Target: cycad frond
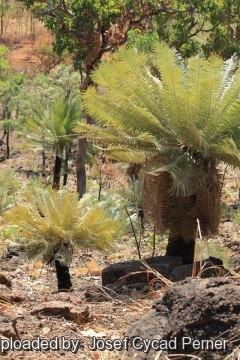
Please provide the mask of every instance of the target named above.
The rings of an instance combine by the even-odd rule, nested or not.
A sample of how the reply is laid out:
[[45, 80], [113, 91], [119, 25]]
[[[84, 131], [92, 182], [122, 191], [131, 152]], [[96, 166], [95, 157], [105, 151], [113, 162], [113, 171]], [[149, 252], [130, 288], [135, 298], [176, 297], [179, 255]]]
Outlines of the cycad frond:
[[[114, 148], [114, 157], [116, 153], [114, 147], [118, 147], [122, 159], [129, 160], [122, 154], [123, 147], [134, 152], [146, 154], [147, 158], [163, 155], [177, 164], [179, 155], [181, 162], [187, 152], [193, 160], [199, 163], [204, 159], [222, 161], [229, 160], [231, 164], [237, 164], [236, 148], [231, 156], [231, 150], [227, 149], [224, 156], [225, 146], [222, 146], [224, 139], [233, 138], [239, 127], [240, 99], [240, 69], [235, 72], [237, 64], [235, 56], [223, 63], [219, 57], [211, 56], [207, 60], [200, 56], [190, 59], [186, 66], [180, 55], [163, 43], [156, 43], [153, 48], [152, 61], [159, 74], [160, 79], [156, 78], [151, 69], [147, 64], [146, 55], [125, 49], [118, 52], [112, 62], [103, 64], [92, 74], [94, 79], [99, 85], [101, 92], [97, 92], [96, 88], [89, 88], [82, 96], [84, 108], [103, 128], [81, 124], [76, 128], [85, 136], [95, 140], [99, 145], [103, 142], [110, 147], [109, 154]], [[177, 192], [188, 194], [193, 192], [196, 187], [204, 177], [200, 171], [201, 177], [195, 176], [195, 166], [186, 163], [182, 169], [183, 173], [182, 180], [177, 176], [180, 183], [186, 178], [186, 187], [191, 186], [191, 190], [180, 191], [176, 180], [173, 185]], [[218, 153], [222, 151], [222, 156]], [[188, 171], [185, 169], [189, 165]]]
[[139, 151], [135, 150], [133, 153], [132, 149], [127, 149], [123, 147], [115, 147], [111, 146], [104, 150], [104, 153], [111, 159], [120, 162], [127, 163], [140, 164], [144, 164], [146, 160], [146, 156], [143, 151]]
[[224, 162], [234, 167], [239, 168], [240, 166], [240, 153], [238, 148], [235, 143], [232, 139], [226, 139], [221, 143], [223, 144], [212, 144], [210, 147], [209, 151], [210, 155], [219, 160], [220, 161]]
[[[57, 259], [63, 256], [64, 250], [63, 246], [69, 249], [73, 246], [80, 246], [84, 248], [93, 248], [106, 249], [112, 242], [114, 237], [120, 229], [119, 225], [115, 219], [111, 217], [104, 207], [97, 203], [89, 208], [85, 199], [78, 201], [78, 194], [67, 193], [66, 191], [55, 191], [51, 189], [38, 189], [34, 192], [34, 196], [28, 196], [24, 204], [16, 206], [11, 210], [5, 214], [4, 219], [9, 223], [13, 223], [21, 230], [18, 234], [27, 251], [29, 257], [40, 257], [45, 262], [53, 258]], [[68, 253], [66, 250], [66, 255], [65, 262], [67, 262]]]
[[9, 210], [14, 203], [14, 195], [17, 191], [19, 189], [19, 185], [16, 179], [15, 173], [12, 169], [9, 169], [1, 171], [0, 176], [0, 214], [1, 214], [6, 211]]
[[34, 111], [31, 118], [26, 118], [24, 121], [24, 130], [20, 133], [23, 135], [30, 141], [27, 144], [39, 146], [39, 143], [44, 149], [44, 146], [55, 146], [53, 147], [65, 146], [71, 142], [76, 135], [74, 134], [73, 129], [76, 124], [77, 120], [80, 120], [81, 115], [75, 103], [71, 103], [63, 99], [61, 99], [51, 104], [50, 108], [44, 109], [40, 108]]
[[139, 150], [148, 154], [149, 153], [158, 151], [160, 152], [164, 152], [166, 147], [167, 147], [163, 141], [162, 145], [155, 137], [148, 133], [134, 133], [134, 131], [119, 129], [115, 127], [105, 127], [101, 128], [92, 126], [88, 124], [83, 123], [79, 123], [74, 129], [74, 131], [79, 132], [85, 137], [89, 139], [94, 139], [97, 143], [101, 143], [103, 138], [105, 144], [109, 144], [111, 146], [119, 146], [119, 151], [123, 146], [132, 150], [135, 149], [139, 154]]
[[156, 175], [165, 172], [169, 173], [172, 179], [172, 186], [168, 189], [169, 193], [175, 194], [176, 196], [187, 197], [193, 195], [206, 179], [206, 173], [203, 169], [200, 164], [196, 163], [196, 162], [187, 152], [175, 158], [166, 160], [165, 158], [164, 164], [159, 168], [157, 168], [151, 173]]
[[214, 120], [206, 130], [205, 133], [208, 138], [210, 143], [217, 143], [222, 141], [226, 138], [233, 136], [234, 130], [238, 128], [239, 126], [240, 99], [240, 70], [238, 69], [231, 83], [231, 86], [225, 91], [224, 96], [220, 99], [219, 104], [219, 109], [216, 113]]
[[222, 65], [221, 72], [221, 81], [219, 97], [223, 97], [225, 92], [229, 87], [230, 86], [233, 79], [235, 73], [238, 67], [238, 58], [235, 53], [231, 58], [224, 61]]

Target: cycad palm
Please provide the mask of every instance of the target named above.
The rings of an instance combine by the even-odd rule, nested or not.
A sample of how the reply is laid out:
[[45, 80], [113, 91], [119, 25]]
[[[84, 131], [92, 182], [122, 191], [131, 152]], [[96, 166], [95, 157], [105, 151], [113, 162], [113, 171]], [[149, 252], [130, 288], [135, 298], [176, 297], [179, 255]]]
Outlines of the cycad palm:
[[[156, 43], [153, 50], [151, 68], [147, 55], [128, 50], [119, 51], [112, 63], [102, 64], [92, 75], [92, 80], [104, 89], [100, 95], [94, 87], [90, 88], [82, 95], [83, 107], [103, 128], [80, 123], [76, 130], [85, 134], [85, 136], [108, 144], [107, 154], [125, 161], [145, 164], [145, 179], [143, 185], [143, 204], [146, 216], [153, 218], [157, 229], [162, 232], [166, 229], [170, 229], [170, 234], [167, 254], [183, 256], [185, 263], [193, 260], [194, 241], [198, 218], [204, 235], [218, 230], [220, 215], [220, 202], [221, 178], [218, 167], [221, 161], [240, 168], [239, 140], [240, 126], [240, 71], [237, 67], [237, 59], [234, 57], [225, 62], [214, 56], [206, 60], [199, 56], [188, 60], [187, 65], [176, 51], [169, 49], [165, 43]], [[160, 74], [158, 78], [153, 75]]]
[[65, 160], [65, 170], [66, 174], [64, 178], [64, 184], [65, 186], [67, 181], [68, 153], [68, 148], [71, 144], [75, 136], [73, 129], [79, 119], [81, 114], [75, 104], [64, 99], [53, 102], [47, 110], [40, 106], [38, 111], [34, 111], [33, 116], [30, 118], [25, 119], [24, 126], [28, 132], [26, 136], [28, 140], [27, 145], [39, 146], [40, 145], [43, 151], [46, 147], [52, 146], [55, 150], [55, 161], [53, 181], [53, 187], [58, 189], [60, 184], [60, 174], [64, 150], [66, 155]]
[[108, 211], [104, 208], [104, 204], [99, 203], [89, 208], [88, 204], [89, 200], [87, 195], [78, 202], [78, 193], [69, 193], [62, 191], [57, 192], [51, 189], [43, 189], [39, 188], [32, 192], [30, 191], [26, 193], [26, 200], [23, 204], [16, 206], [4, 215], [4, 220], [19, 227], [19, 231], [18, 236], [21, 242], [25, 247], [29, 258], [38, 259], [45, 263], [55, 260], [58, 282], [58, 290], [65, 290], [71, 288], [71, 282], [68, 267], [71, 259], [73, 247], [101, 249], [106, 249], [113, 240], [114, 236], [119, 229], [118, 221], [110, 217]]

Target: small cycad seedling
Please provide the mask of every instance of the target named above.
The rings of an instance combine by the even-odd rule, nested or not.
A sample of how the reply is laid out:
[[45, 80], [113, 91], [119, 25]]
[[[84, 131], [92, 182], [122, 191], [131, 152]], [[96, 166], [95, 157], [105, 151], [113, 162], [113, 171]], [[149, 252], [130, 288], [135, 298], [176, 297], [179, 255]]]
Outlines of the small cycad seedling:
[[111, 217], [101, 204], [95, 204], [91, 207], [86, 206], [88, 202], [85, 197], [78, 202], [78, 194], [61, 191], [56, 192], [51, 189], [44, 189], [38, 188], [34, 193], [34, 195], [30, 192], [26, 194], [26, 202], [13, 208], [4, 216], [4, 220], [19, 227], [18, 237], [20, 242], [25, 246], [28, 257], [35, 260], [41, 260], [44, 264], [54, 260], [56, 268], [58, 283], [58, 290], [62, 291], [70, 289], [72, 285], [69, 272], [69, 265], [71, 260], [73, 247], [75, 247], [105, 250], [113, 241], [115, 235], [119, 229], [118, 221]]

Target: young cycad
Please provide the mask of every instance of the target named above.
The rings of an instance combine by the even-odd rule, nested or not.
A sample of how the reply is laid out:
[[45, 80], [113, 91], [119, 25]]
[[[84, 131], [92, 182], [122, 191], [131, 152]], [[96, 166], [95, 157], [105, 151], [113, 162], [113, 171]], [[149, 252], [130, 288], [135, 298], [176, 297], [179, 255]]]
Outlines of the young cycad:
[[86, 196], [78, 202], [78, 194], [64, 191], [55, 191], [51, 189], [42, 189], [40, 188], [26, 194], [26, 201], [20, 205], [17, 205], [4, 215], [4, 220], [19, 227], [18, 237], [25, 248], [29, 259], [41, 260], [44, 264], [54, 260], [56, 268], [58, 283], [58, 290], [62, 291], [70, 289], [72, 285], [69, 272], [69, 266], [72, 256], [72, 251], [73, 247], [77, 247], [91, 249], [100, 249], [105, 250], [113, 241], [114, 237], [119, 229], [119, 224], [114, 218], [109, 216], [109, 212], [100, 204], [95, 204], [89, 208], [87, 205]]

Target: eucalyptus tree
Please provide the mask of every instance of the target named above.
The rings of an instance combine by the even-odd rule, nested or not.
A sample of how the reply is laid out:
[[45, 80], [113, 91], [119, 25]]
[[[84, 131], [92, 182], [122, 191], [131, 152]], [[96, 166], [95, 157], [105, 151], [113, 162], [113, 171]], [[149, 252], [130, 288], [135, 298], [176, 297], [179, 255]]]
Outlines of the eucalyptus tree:
[[0, 32], [2, 36], [4, 32], [4, 26], [5, 28], [8, 22], [9, 24], [9, 20], [11, 16], [12, 16], [15, 9], [14, 3], [8, 0], [1, 0], [0, 3]]
[[12, 73], [9, 62], [7, 58], [8, 53], [8, 49], [4, 46], [0, 46], [0, 118], [3, 122], [3, 134], [1, 140], [2, 144], [6, 139], [6, 148], [5, 157], [8, 158], [10, 157], [10, 133], [15, 126], [13, 112], [17, 110], [14, 104], [13, 106], [13, 101], [22, 88], [25, 81], [25, 75], [21, 73], [17, 74]]
[[182, 256], [185, 263], [193, 262], [194, 246], [198, 218], [203, 236], [217, 232], [220, 219], [221, 173], [218, 166], [223, 162], [234, 167], [240, 167], [240, 69], [238, 69], [238, 60], [235, 56], [224, 62], [218, 57], [212, 56], [207, 60], [200, 56], [192, 58], [185, 62], [177, 51], [171, 49], [164, 43], [156, 43], [153, 48], [150, 66], [148, 55], [131, 50], [121, 49], [113, 59], [101, 65], [91, 75], [94, 82], [102, 88], [100, 93], [95, 87], [91, 87], [81, 95], [84, 110], [101, 126], [92, 126], [88, 124], [79, 124], [75, 130], [88, 138], [107, 145], [106, 154], [122, 161], [143, 164], [144, 181], [142, 186], [144, 215], [154, 220], [155, 228], [158, 232], [170, 231], [167, 255]]

